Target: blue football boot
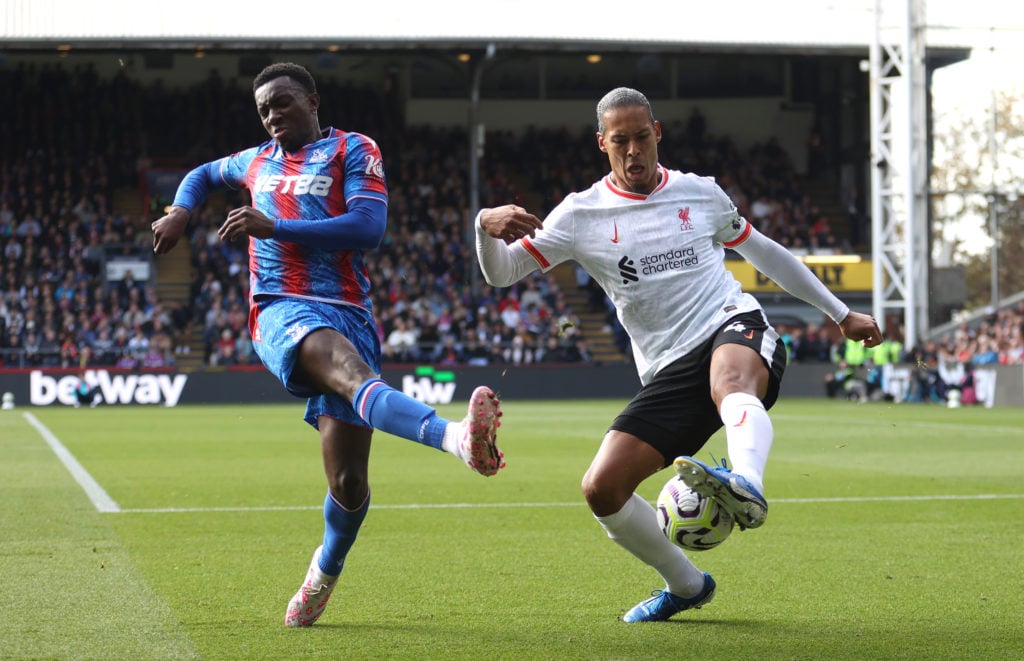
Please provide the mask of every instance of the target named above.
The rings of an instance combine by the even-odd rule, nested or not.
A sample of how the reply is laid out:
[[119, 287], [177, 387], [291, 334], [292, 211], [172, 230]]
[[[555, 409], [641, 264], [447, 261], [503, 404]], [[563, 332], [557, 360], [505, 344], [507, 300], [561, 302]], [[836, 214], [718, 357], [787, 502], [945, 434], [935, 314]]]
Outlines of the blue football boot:
[[729, 470], [724, 459], [721, 466], [710, 466], [692, 457], [682, 456], [674, 460], [674, 468], [678, 476], [687, 486], [704, 496], [712, 498], [731, 514], [741, 529], [756, 528], [762, 525], [766, 520], [768, 507], [767, 502], [758, 490], [750, 484], [746, 478]]
[[656, 590], [652, 592], [653, 596], [630, 609], [622, 618], [625, 623], [665, 621], [678, 612], [691, 609], [698, 609], [712, 600], [715, 593], [716, 583], [708, 573], [704, 573], [704, 586], [698, 594], [690, 598], [679, 597], [665, 590]]

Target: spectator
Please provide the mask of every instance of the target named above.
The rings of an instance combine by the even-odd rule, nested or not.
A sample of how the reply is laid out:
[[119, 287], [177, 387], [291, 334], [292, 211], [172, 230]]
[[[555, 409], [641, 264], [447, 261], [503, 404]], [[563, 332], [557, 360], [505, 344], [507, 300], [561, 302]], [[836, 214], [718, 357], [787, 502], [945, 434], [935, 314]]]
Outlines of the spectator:
[[127, 342], [127, 350], [135, 359], [141, 363], [149, 351], [149, 339], [144, 333], [141, 325], [137, 324], [133, 326], [133, 331]]
[[829, 358], [830, 343], [818, 324], [809, 323], [800, 335], [799, 340], [794, 343], [794, 359], [798, 362], [827, 362]]
[[908, 401], [925, 402], [943, 402], [945, 395], [945, 389], [938, 373], [938, 346], [933, 340], [928, 340], [921, 346], [916, 347], [906, 355], [906, 360], [914, 366], [914, 379]]
[[856, 368], [850, 365], [843, 359], [839, 359], [837, 367], [833, 372], [826, 374], [824, 383], [826, 396], [830, 398], [840, 397], [858, 401], [867, 401], [867, 389], [864, 380], [858, 377]]
[[42, 226], [39, 220], [32, 215], [25, 214], [17, 226], [16, 232], [17, 236], [22, 238], [29, 237], [39, 237], [42, 233]]
[[405, 317], [399, 315], [394, 320], [394, 328], [388, 335], [386, 343], [386, 359], [395, 362], [416, 362], [418, 358], [417, 348], [418, 336], [415, 330]]
[[51, 326], [44, 327], [42, 339], [39, 345], [40, 365], [43, 367], [57, 367], [61, 366], [61, 342], [56, 330]]
[[485, 341], [481, 341], [474, 335], [470, 335], [466, 345], [465, 355], [467, 364], [474, 366], [485, 366], [489, 364], [490, 358], [489, 344]]
[[60, 348], [60, 365], [65, 368], [70, 367], [77, 367], [79, 359], [79, 349], [72, 333], [65, 333], [61, 341]]
[[520, 327], [519, 331], [515, 334], [509, 347], [504, 351], [503, 358], [504, 362], [519, 366], [530, 364], [534, 361], [533, 337], [526, 331], [525, 327]]
[[219, 340], [216, 343], [210, 358], [210, 364], [213, 366], [229, 366], [237, 363], [236, 356], [236, 347], [235, 338], [230, 328], [223, 328], [220, 332]]
[[134, 370], [139, 366], [139, 362], [130, 352], [125, 351], [118, 358], [114, 366], [116, 368], [124, 370]]
[[83, 370], [79, 375], [77, 384], [75, 390], [75, 396], [74, 407], [78, 408], [84, 405], [94, 408], [102, 401], [101, 390], [100, 386], [88, 379], [87, 373]]
[[547, 336], [543, 350], [540, 355], [539, 362], [546, 363], [562, 363], [569, 361], [556, 335]]
[[455, 335], [449, 333], [444, 336], [440, 345], [435, 350], [432, 357], [433, 362], [441, 365], [450, 366], [458, 365], [467, 362], [466, 357], [459, 342], [457, 340]]
[[91, 352], [95, 359], [96, 364], [104, 366], [110, 366], [114, 365], [117, 359], [117, 354], [115, 351], [115, 344], [108, 325], [102, 325], [99, 330], [96, 337], [91, 346]]
[[978, 347], [972, 359], [972, 376], [974, 391], [974, 399], [987, 408], [994, 406], [995, 396], [996, 376], [995, 367], [999, 361], [999, 355], [995, 348], [995, 342], [989, 335], [983, 334], [978, 337]]
[[40, 342], [38, 337], [35, 332], [29, 331], [25, 336], [22, 346], [24, 352], [26, 365], [33, 366], [37, 366], [42, 364], [42, 358], [40, 352]]
[[938, 359], [936, 370], [938, 378], [933, 389], [937, 397], [936, 401], [948, 402], [950, 406], [959, 406], [962, 398], [963, 389], [971, 384], [965, 365], [955, 353], [949, 345], [939, 347]]

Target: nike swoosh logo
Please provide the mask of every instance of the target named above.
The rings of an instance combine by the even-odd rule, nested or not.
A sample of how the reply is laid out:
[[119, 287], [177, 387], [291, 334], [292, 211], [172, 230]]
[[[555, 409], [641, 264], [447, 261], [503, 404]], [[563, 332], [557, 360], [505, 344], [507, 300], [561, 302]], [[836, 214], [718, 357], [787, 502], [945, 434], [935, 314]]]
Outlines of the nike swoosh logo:
[[615, 244], [619, 243], [618, 231], [617, 226], [617, 224], [614, 220], [613, 223], [614, 233], [611, 241], [614, 245]]

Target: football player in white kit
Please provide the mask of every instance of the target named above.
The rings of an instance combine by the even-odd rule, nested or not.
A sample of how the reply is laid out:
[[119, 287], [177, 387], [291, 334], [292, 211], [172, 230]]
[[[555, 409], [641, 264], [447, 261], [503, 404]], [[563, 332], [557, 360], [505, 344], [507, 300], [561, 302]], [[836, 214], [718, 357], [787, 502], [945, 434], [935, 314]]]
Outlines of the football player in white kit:
[[[538, 268], [546, 271], [567, 260], [575, 260], [598, 282], [610, 298], [629, 337], [642, 388], [611, 425], [581, 484], [589, 507], [610, 538], [659, 573], [666, 586], [625, 613], [624, 622], [663, 621], [680, 611], [702, 606], [713, 598], [716, 583], [661, 532], [653, 506], [634, 492], [641, 482], [670, 464], [689, 487], [715, 499], [735, 517], [741, 528], [756, 528], [764, 523], [768, 506], [762, 495], [764, 471], [774, 434], [767, 410], [776, 400], [785, 364], [785, 347], [755, 298], [743, 292], [724, 264], [725, 248], [733, 249], [784, 289], [833, 318], [847, 337], [875, 347], [883, 337], [872, 316], [852, 311], [838, 299], [790, 252], [752, 227], [713, 179], [665, 168], [657, 160], [662, 130], [646, 97], [634, 89], [616, 88], [597, 103], [597, 147], [608, 155], [611, 171], [587, 190], [568, 195], [543, 221], [514, 204], [482, 210], [476, 218], [476, 251], [486, 281], [495, 287], [508, 287]], [[723, 424], [731, 467], [708, 465], [692, 457]]]

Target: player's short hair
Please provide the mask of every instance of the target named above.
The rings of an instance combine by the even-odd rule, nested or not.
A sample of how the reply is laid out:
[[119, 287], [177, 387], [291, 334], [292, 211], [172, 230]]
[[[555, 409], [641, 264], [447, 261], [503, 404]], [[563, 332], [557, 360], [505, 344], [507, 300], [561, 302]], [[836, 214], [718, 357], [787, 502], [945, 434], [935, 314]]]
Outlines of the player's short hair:
[[280, 77], [290, 77], [299, 83], [309, 95], [316, 92], [316, 84], [314, 78], [306, 68], [296, 63], [288, 62], [280, 62], [271, 64], [264, 68], [253, 80], [253, 92], [266, 83]]
[[598, 103], [596, 109], [598, 133], [604, 134], [606, 129], [604, 121], [604, 114], [608, 111], [624, 107], [640, 106], [647, 110], [651, 124], [655, 121], [651, 104], [644, 94], [634, 89], [626, 87], [619, 87], [608, 92]]

